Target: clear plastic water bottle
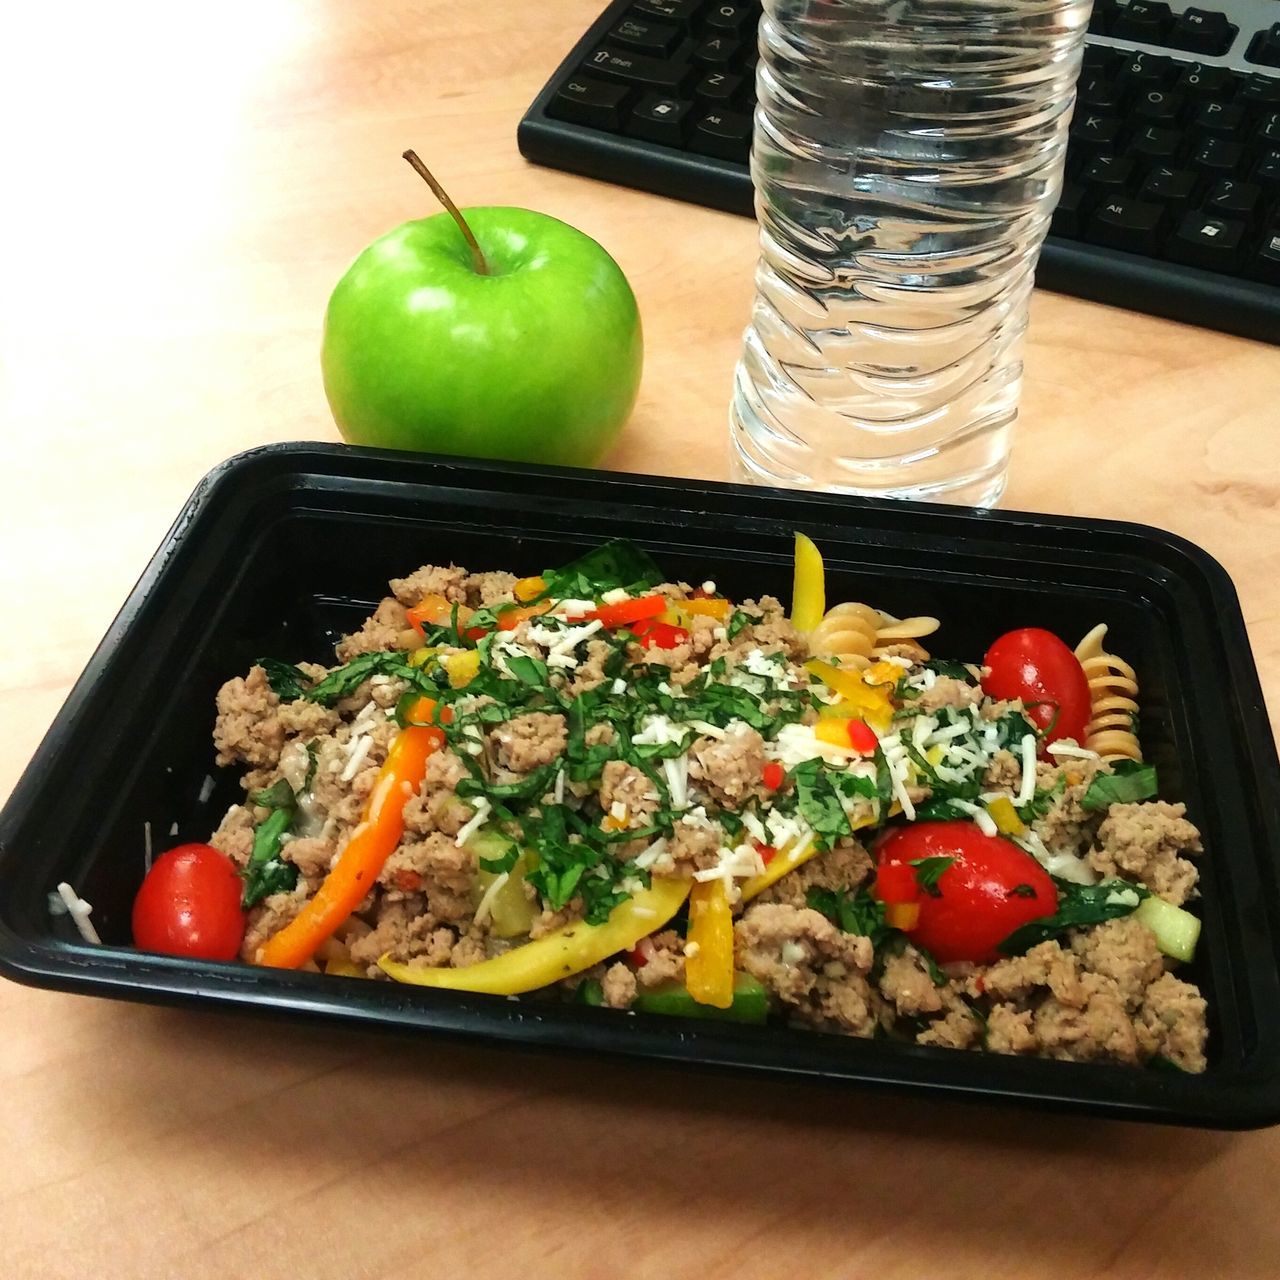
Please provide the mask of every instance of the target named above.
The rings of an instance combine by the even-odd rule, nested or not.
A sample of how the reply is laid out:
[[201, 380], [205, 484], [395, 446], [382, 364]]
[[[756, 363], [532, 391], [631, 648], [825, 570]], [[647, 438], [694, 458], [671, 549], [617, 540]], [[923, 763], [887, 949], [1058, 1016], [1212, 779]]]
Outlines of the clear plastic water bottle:
[[735, 381], [731, 412], [733, 471], [738, 480], [845, 492], [992, 505], [1004, 489], [1022, 370], [1021, 350], [1036, 259], [1060, 191], [1066, 140], [1091, 0], [763, 0], [752, 172], [761, 244], [755, 303]]

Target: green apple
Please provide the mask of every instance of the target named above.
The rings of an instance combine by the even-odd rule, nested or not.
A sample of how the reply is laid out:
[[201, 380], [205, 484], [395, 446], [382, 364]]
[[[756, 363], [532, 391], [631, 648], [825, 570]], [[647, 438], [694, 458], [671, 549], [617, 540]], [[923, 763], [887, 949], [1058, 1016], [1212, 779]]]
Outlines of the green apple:
[[635, 401], [644, 350], [636, 299], [619, 266], [596, 241], [558, 219], [525, 209], [492, 207], [467, 209], [464, 220], [448, 212], [403, 224], [370, 245], [356, 260], [332, 293], [325, 319], [322, 362], [325, 390], [337, 425], [347, 442], [379, 447], [570, 465], [594, 465], [613, 444]]

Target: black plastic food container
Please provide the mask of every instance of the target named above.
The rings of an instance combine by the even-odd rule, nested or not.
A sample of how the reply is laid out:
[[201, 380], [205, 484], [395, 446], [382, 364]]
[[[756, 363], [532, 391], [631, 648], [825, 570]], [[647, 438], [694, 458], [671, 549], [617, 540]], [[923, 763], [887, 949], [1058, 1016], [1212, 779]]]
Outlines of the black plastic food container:
[[[237, 1007], [528, 1046], [611, 1054], [987, 1101], [1004, 1100], [1115, 1117], [1236, 1128], [1280, 1121], [1280, 859], [1280, 768], [1236, 596], [1224, 571], [1198, 548], [1162, 532], [1127, 524], [872, 501], [646, 477], [496, 465], [313, 445], [284, 445], [243, 454], [213, 471], [197, 489], [102, 642], [0, 817], [0, 972], [26, 984], [155, 1002]], [[1073, 642], [1100, 620], [1111, 625], [1110, 643], [1137, 666], [1142, 685], [1142, 738], [1168, 799], [1183, 799], [1203, 833], [1201, 947], [1188, 973], [1210, 1001], [1210, 1069], [1203, 1075], [1008, 1057], [861, 1040], [798, 1030], [645, 1017], [530, 998], [515, 1000], [140, 954], [129, 949], [129, 906], [143, 876], [146, 823], [156, 849], [207, 837], [240, 792], [233, 772], [214, 770], [210, 733], [217, 687], [262, 655], [330, 661], [334, 637], [358, 626], [395, 577], [431, 561], [532, 573], [618, 535], [647, 547], [675, 579], [714, 579], [729, 596], [789, 595], [793, 530], [814, 535], [826, 556], [830, 600], [864, 599], [895, 614], [934, 614], [943, 620], [936, 653], [974, 659], [1005, 628], [1043, 625]], [[64, 879], [91, 901], [104, 947], [83, 946], [67, 917], [50, 914], [48, 895]]]

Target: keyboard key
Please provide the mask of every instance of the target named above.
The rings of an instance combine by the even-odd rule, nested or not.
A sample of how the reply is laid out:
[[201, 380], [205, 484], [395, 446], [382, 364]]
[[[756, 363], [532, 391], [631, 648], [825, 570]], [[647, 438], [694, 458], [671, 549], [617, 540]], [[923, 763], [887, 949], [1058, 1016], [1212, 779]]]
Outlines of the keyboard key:
[[1129, 152], [1150, 162], [1171, 162], [1177, 155], [1182, 146], [1183, 136], [1181, 132], [1175, 129], [1147, 125], [1132, 136], [1128, 148]]
[[759, 18], [759, 9], [751, 4], [741, 3], [720, 3], [712, 5], [706, 16], [705, 21], [708, 28], [736, 33], [741, 30], [754, 28]]
[[1253, 184], [1241, 182], [1231, 179], [1220, 179], [1211, 189], [1206, 200], [1206, 211], [1229, 217], [1251, 218], [1256, 208], [1260, 194], [1259, 188]]
[[1098, 74], [1082, 75], [1077, 90], [1076, 111], [1077, 115], [1087, 111], [1106, 114], [1117, 114], [1121, 106], [1121, 95], [1111, 78]]
[[1244, 155], [1244, 149], [1240, 143], [1210, 137], [1198, 140], [1193, 143], [1189, 156], [1190, 167], [1198, 169], [1210, 176], [1232, 176], [1240, 168]]
[[673, 24], [624, 18], [609, 33], [609, 40], [614, 44], [628, 47], [652, 56], [663, 57], [671, 53], [683, 38], [683, 29]]
[[1186, 64], [1176, 83], [1176, 88], [1188, 97], [1197, 98], [1209, 97], [1221, 101], [1226, 101], [1231, 97], [1239, 77], [1227, 67], [1197, 63]]
[[1238, 93], [1237, 100], [1249, 106], [1280, 106], [1280, 77], [1255, 74], [1246, 77]]
[[1280, 21], [1266, 30], [1257, 32], [1244, 55], [1247, 61], [1273, 67], [1280, 67]]
[[1258, 125], [1255, 137], [1267, 144], [1274, 145], [1280, 145], [1280, 112], [1273, 112], [1263, 117]]
[[682, 147], [684, 142], [684, 121], [692, 107], [691, 102], [654, 93], [647, 93], [639, 100], [627, 124], [627, 132], [635, 136], [673, 147]]
[[1118, 137], [1121, 129], [1121, 121], [1117, 118], [1093, 112], [1077, 113], [1069, 128], [1070, 142], [1085, 144], [1086, 149], [1098, 149], [1112, 146]]
[[1271, 150], [1263, 153], [1250, 176], [1254, 182], [1265, 187], [1280, 187], [1280, 150]]
[[1166, 166], [1158, 166], [1148, 173], [1139, 190], [1139, 197], [1144, 201], [1161, 203], [1170, 208], [1177, 210], [1188, 205], [1194, 194], [1198, 180], [1194, 173]]
[[739, 41], [727, 35], [717, 34], [706, 40], [695, 49], [693, 55], [694, 60], [704, 64], [722, 66], [733, 61], [740, 48]]
[[[1114, 71], [1121, 61], [1123, 56], [1121, 52], [1106, 46], [1091, 44], [1085, 44], [1082, 61], [1082, 75], [1092, 74], [1109, 75]], [[1093, 13], [1097, 13], [1105, 6], [1098, 0], [1094, 6]]]
[[1083, 168], [1079, 176], [1080, 180], [1090, 186], [1099, 189], [1105, 194], [1122, 191], [1129, 183], [1134, 171], [1134, 161], [1131, 157], [1103, 154], [1095, 157]]
[[1159, 55], [1137, 52], [1127, 58], [1117, 74], [1122, 83], [1136, 89], [1154, 87], [1171, 84], [1176, 74], [1179, 65], [1173, 59]]
[[1114, 38], [1154, 44], [1164, 44], [1163, 34], [1173, 25], [1173, 16], [1169, 5], [1161, 0], [1130, 0], [1129, 4], [1120, 10], [1111, 25], [1110, 34]]
[[716, 103], [726, 103], [738, 93], [744, 82], [744, 77], [723, 71], [711, 70], [696, 85], [694, 91], [697, 97]]
[[1085, 222], [1085, 215], [1089, 201], [1088, 190], [1082, 183], [1066, 182], [1063, 186], [1062, 191], [1051, 221], [1050, 234], [1073, 239], [1082, 238]]
[[726, 111], [707, 112], [696, 124], [690, 142], [690, 149], [700, 153], [725, 159], [745, 161], [749, 156], [752, 134], [752, 116]]
[[1229, 138], [1237, 135], [1242, 131], [1245, 121], [1245, 110], [1242, 106], [1210, 101], [1200, 103], [1191, 120], [1191, 126], [1199, 132], [1217, 137]]
[[1100, 35], [1107, 35], [1110, 31], [1110, 26], [1119, 12], [1119, 7], [1115, 0], [1095, 0], [1091, 12], [1088, 30], [1091, 34]]
[[1247, 268], [1247, 273], [1254, 278], [1273, 284], [1280, 285], [1280, 227], [1276, 227], [1264, 235], [1261, 246]]
[[1088, 225], [1086, 237], [1091, 242], [1131, 253], [1149, 253], [1152, 244], [1158, 237], [1165, 215], [1165, 207], [1158, 203], [1145, 202], [1131, 196], [1115, 195], [1101, 201]]
[[660, 92], [678, 93], [690, 76], [688, 64], [667, 61], [608, 46], [595, 49], [583, 64], [583, 70], [593, 75]]
[[1214, 55], [1225, 54], [1233, 41], [1238, 29], [1229, 22], [1225, 13], [1192, 8], [1188, 8], [1178, 17], [1166, 41], [1171, 47]]
[[1212, 271], [1232, 274], [1238, 267], [1246, 224], [1241, 221], [1221, 218], [1195, 211], [1184, 216], [1176, 232], [1166, 244], [1166, 255], [1175, 261]]
[[1133, 115], [1142, 121], [1162, 125], [1168, 125], [1176, 122], [1183, 108], [1184, 100], [1181, 94], [1173, 90], [1158, 88], [1152, 88], [1139, 93], [1134, 102]]
[[548, 106], [548, 114], [556, 118], [611, 132], [619, 132], [622, 125], [622, 110], [629, 93], [625, 86], [605, 83], [581, 76], [570, 76], [560, 87]]
[[701, 0], [641, 0], [633, 6], [632, 13], [639, 18], [652, 18], [660, 21], [667, 20], [686, 23], [692, 20], [700, 6]]

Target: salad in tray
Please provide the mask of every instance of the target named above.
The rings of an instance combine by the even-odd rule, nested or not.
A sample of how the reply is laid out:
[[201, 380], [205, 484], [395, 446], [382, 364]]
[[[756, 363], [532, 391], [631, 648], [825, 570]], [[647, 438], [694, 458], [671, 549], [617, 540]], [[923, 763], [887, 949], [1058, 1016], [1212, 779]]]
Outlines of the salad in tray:
[[1137, 677], [1096, 627], [1076, 648], [1034, 627], [995, 636], [979, 662], [931, 654], [936, 618], [895, 618], [859, 602], [828, 603], [819, 549], [798, 534], [793, 599], [728, 599], [712, 581], [672, 584], [644, 551], [617, 541], [533, 578], [430, 564], [398, 580], [360, 630], [339, 642], [333, 667], [267, 656], [219, 691], [214, 739], [219, 764], [242, 768], [245, 794], [204, 844], [185, 844], [156, 858], [134, 903], [134, 942], [144, 949], [359, 979], [601, 1006], [613, 1011], [760, 1022], [969, 1050], [1204, 1071], [1206, 1001], [1178, 971], [1195, 953], [1198, 834], [1181, 805], [1162, 800], [1137, 738]]

